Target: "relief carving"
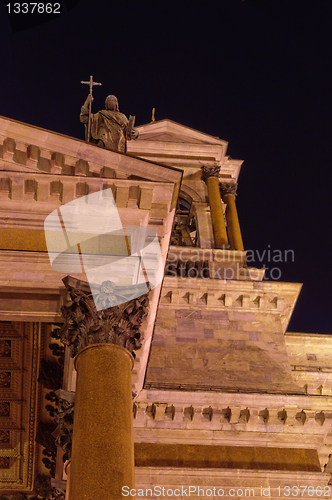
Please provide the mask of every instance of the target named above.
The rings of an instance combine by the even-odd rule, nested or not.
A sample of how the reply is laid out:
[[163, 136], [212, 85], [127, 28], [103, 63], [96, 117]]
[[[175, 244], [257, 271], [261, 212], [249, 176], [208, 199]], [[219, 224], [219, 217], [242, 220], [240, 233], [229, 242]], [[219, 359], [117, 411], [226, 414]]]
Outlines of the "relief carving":
[[[46, 359], [41, 359], [40, 369], [38, 382], [42, 384], [44, 388], [50, 390], [45, 395], [45, 399], [53, 404], [46, 405], [46, 409], [52, 418], [55, 418], [58, 410], [54, 405], [58, 405], [59, 401], [58, 397], [54, 391], [62, 387], [63, 370], [64, 360], [64, 347], [56, 343], [51, 343], [49, 346], [54, 356], [58, 356], [58, 361]], [[56, 429], [56, 425], [44, 422], [40, 422], [36, 438], [36, 442], [44, 447], [43, 454], [47, 457], [42, 460], [43, 462], [50, 471], [53, 477], [55, 470], [56, 448], [55, 436], [53, 434]], [[52, 338], [57, 338], [57, 329], [51, 333]], [[55, 493], [54, 498], [58, 498]]]
[[66, 391], [61, 389], [56, 392], [56, 395], [58, 399], [57, 407], [54, 413], [54, 419], [58, 426], [52, 434], [56, 441], [57, 446], [61, 446], [64, 452], [63, 461], [65, 462], [71, 458], [72, 438], [73, 432], [74, 410], [75, 393]]
[[0, 372], [0, 388], [8, 388], [10, 387], [11, 379], [11, 373], [9, 372]]
[[0, 443], [9, 443], [10, 435], [9, 430], [0, 430]]
[[9, 340], [0, 340], [0, 357], [10, 357], [11, 355], [11, 341]]
[[8, 469], [9, 467], [9, 458], [7, 457], [0, 457], [0, 469]]
[[46, 468], [50, 470], [51, 477], [54, 477], [55, 473], [55, 464], [57, 449], [52, 433], [54, 432], [56, 425], [51, 423], [47, 422], [40, 421], [39, 424], [35, 440], [37, 444], [39, 444], [44, 447], [42, 454], [46, 457], [42, 459], [42, 461]]
[[10, 403], [4, 402], [0, 402], [0, 417], [6, 417], [10, 415]]

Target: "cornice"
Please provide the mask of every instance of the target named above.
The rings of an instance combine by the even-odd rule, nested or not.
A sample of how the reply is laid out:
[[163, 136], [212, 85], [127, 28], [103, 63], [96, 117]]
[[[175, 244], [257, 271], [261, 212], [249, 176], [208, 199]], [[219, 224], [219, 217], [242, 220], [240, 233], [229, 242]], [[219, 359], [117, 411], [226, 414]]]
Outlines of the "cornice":
[[303, 395], [246, 393], [206, 392], [197, 391], [155, 390], [142, 390], [136, 400], [134, 410], [134, 430], [135, 442], [153, 442], [157, 439], [159, 443], [180, 443], [246, 446], [276, 446], [286, 448], [316, 448], [319, 454], [319, 458], [322, 469], [328, 464], [332, 448], [328, 437], [332, 427], [332, 397]]
[[139, 140], [145, 140], [151, 137], [155, 138], [167, 134], [173, 137], [174, 141], [179, 140], [184, 140], [200, 143], [213, 144], [222, 145], [226, 149], [228, 145], [228, 142], [216, 137], [194, 129], [171, 120], [165, 119], [166, 120], [161, 120], [136, 127], [140, 133]]
[[83, 176], [91, 176], [117, 178], [126, 178], [134, 176], [157, 182], [171, 182], [175, 184], [181, 180], [182, 172], [169, 166], [160, 165], [125, 154], [118, 153], [106, 150], [81, 140], [5, 118], [0, 116], [0, 170], [9, 170], [41, 172], [57, 174], [67, 174]]
[[270, 313], [285, 314], [289, 315], [294, 306], [299, 294], [302, 285], [297, 283], [266, 282], [226, 280], [195, 278], [186, 278], [165, 276], [161, 296], [161, 305], [170, 307], [179, 305], [186, 307], [191, 307], [218, 309], [230, 309], [246, 311], [267, 311]]

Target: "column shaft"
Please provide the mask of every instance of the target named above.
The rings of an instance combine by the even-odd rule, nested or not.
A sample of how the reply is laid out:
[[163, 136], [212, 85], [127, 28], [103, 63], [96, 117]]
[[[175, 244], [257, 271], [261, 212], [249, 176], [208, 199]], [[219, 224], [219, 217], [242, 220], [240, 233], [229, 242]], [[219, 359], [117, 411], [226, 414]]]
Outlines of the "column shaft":
[[244, 250], [244, 248], [241, 233], [234, 195], [229, 193], [223, 196], [223, 201], [227, 204], [226, 210], [226, 214], [228, 230], [228, 235], [230, 243], [231, 248], [237, 250]]
[[122, 486], [134, 487], [134, 459], [131, 380], [131, 371], [133, 364], [133, 358], [127, 349], [114, 344], [108, 344], [102, 343], [89, 346], [81, 350], [75, 358], [75, 366], [77, 370], [77, 381], [75, 401], [73, 440], [70, 476], [70, 500], [117, 500], [122, 498]]
[[215, 248], [221, 248], [225, 246], [228, 247], [228, 241], [223, 211], [220, 193], [219, 188], [219, 183], [218, 178], [213, 176], [209, 176], [206, 181], [208, 192], [214, 236], [215, 244]]

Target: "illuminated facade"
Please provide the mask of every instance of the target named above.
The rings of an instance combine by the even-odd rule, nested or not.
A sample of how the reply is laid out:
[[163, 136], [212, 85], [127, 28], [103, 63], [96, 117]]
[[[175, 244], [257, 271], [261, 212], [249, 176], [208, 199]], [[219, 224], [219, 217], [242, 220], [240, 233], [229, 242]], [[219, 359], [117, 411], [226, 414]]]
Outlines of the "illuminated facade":
[[[57, 390], [75, 391], [76, 375], [69, 352], [63, 353], [59, 341], [50, 336], [54, 324], [64, 323], [60, 310], [64, 302], [63, 275], [52, 269], [48, 258], [43, 225], [48, 214], [74, 199], [108, 188], [112, 189], [123, 226], [149, 225], [157, 231], [166, 272], [163, 284], [150, 292], [149, 314], [143, 326], [145, 341], [135, 360], [132, 376], [136, 497], [151, 498], [164, 488], [169, 498], [185, 498], [190, 490], [190, 497], [227, 495], [239, 498], [247, 495], [240, 489], [253, 488], [256, 496], [275, 498], [287, 495], [289, 487], [303, 487], [301, 497], [327, 496], [331, 470], [329, 457], [332, 452], [332, 341], [330, 336], [287, 332], [287, 327], [301, 288], [300, 284], [263, 281], [263, 271], [248, 267], [235, 205], [235, 193], [242, 162], [227, 157], [227, 142], [167, 120], [138, 127], [140, 139], [128, 143], [127, 155], [108, 151], [75, 139], [1, 117], [0, 122], [0, 280], [0, 489], [8, 499], [19, 491], [30, 497], [43, 494], [36, 490], [37, 473], [53, 474], [51, 499], [66, 486], [61, 447], [57, 447], [51, 434], [56, 427], [52, 415], [52, 393]], [[76, 274], [77, 279], [86, 280], [85, 274]]]

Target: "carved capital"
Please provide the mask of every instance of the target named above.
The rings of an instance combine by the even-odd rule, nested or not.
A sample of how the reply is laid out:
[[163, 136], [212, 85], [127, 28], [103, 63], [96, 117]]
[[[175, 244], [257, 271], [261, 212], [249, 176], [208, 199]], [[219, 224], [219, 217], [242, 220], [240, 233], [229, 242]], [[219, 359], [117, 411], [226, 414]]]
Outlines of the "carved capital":
[[237, 183], [231, 183], [233, 184], [225, 183], [220, 183], [220, 193], [222, 198], [224, 195], [231, 194], [235, 196], [236, 196], [237, 187]]
[[[149, 298], [147, 293], [112, 307], [119, 291], [123, 292], [122, 287], [117, 287], [110, 281], [103, 282], [98, 291], [98, 296], [94, 301], [89, 283], [68, 276], [63, 279], [67, 292], [64, 304], [61, 309], [65, 322], [59, 333], [62, 342], [68, 346], [71, 352], [71, 356], [75, 357], [78, 352], [86, 346], [98, 343], [113, 343], [126, 348], [135, 357], [134, 351], [139, 349], [142, 345], [143, 337], [140, 331], [141, 326], [148, 313]], [[105, 309], [97, 311], [95, 303], [97, 299]]]
[[218, 180], [219, 178], [220, 170], [220, 166], [203, 166], [202, 169], [202, 180], [206, 182], [209, 177], [216, 177]]

